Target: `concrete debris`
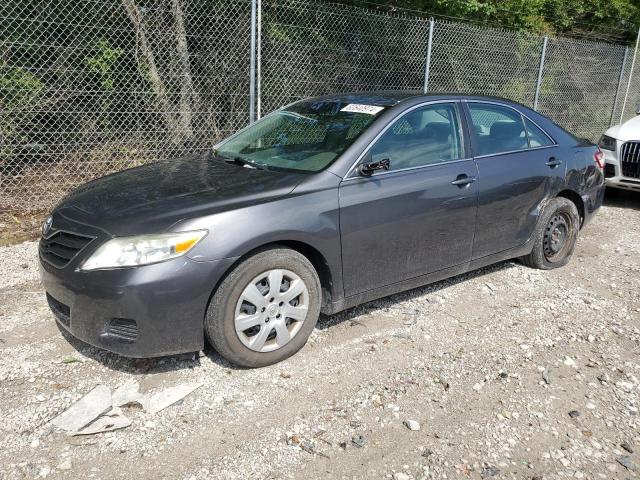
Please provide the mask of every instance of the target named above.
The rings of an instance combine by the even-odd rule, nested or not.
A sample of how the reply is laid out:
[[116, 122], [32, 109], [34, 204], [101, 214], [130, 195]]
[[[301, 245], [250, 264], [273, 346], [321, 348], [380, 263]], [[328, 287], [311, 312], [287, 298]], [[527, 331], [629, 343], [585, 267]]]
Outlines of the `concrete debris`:
[[110, 389], [103, 385], [99, 385], [61, 414], [54, 418], [50, 423], [55, 426], [73, 435], [89, 435], [126, 428], [132, 424], [131, 420], [124, 415], [119, 407], [136, 403], [142, 406], [145, 411], [155, 414], [176, 403], [200, 387], [203, 383], [186, 383], [167, 388], [150, 396], [139, 393], [139, 385], [137, 381], [131, 380], [116, 389], [112, 394]]
[[113, 393], [112, 398], [114, 407], [119, 407], [132, 404], [139, 404], [145, 410], [147, 407], [148, 400], [146, 396], [139, 392], [139, 383], [134, 380], [129, 380], [116, 389]]
[[131, 420], [124, 415], [119, 407], [113, 407], [110, 411], [103, 415], [87, 426], [79, 431], [72, 433], [73, 436], [82, 435], [91, 435], [99, 433], [107, 432], [125, 428], [131, 425]]
[[93, 421], [101, 415], [111, 409], [112, 405], [111, 389], [103, 385], [98, 385], [87, 394], [61, 414], [51, 420], [51, 424], [63, 430], [70, 432], [78, 431]]
[[179, 401], [203, 385], [200, 381], [196, 383], [187, 383], [168, 388], [157, 393], [149, 397], [147, 401], [147, 406], [146, 410], [153, 414], [157, 413]]

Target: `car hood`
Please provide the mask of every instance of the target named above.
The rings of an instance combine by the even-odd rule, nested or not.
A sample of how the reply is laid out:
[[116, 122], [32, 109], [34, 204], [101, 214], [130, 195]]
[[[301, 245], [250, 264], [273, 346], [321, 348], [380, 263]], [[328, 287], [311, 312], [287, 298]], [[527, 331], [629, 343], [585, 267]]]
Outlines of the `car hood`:
[[72, 191], [55, 209], [68, 218], [102, 229], [113, 235], [130, 235], [163, 231], [180, 220], [240, 207], [287, 195], [306, 175], [249, 168], [226, 162], [208, 152], [172, 160], [162, 161], [123, 171], [87, 183]]
[[622, 124], [613, 126], [604, 133], [608, 136], [624, 142], [629, 141], [636, 140], [640, 140], [640, 115], [632, 118], [626, 122]]

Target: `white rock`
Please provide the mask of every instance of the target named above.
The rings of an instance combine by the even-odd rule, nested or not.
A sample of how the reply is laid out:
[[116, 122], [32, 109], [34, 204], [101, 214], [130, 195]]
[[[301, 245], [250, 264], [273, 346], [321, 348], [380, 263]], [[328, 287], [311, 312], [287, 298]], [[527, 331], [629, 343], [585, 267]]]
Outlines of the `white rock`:
[[66, 459], [57, 466], [57, 469], [62, 470], [69, 470], [72, 468], [72, 464], [70, 460], [68, 459]]
[[411, 478], [408, 474], [401, 472], [397, 472], [393, 474], [393, 479], [396, 480], [410, 480]]
[[415, 420], [408, 419], [403, 422], [406, 427], [410, 430], [415, 431], [420, 430], [421, 427], [419, 422]]
[[568, 356], [565, 356], [564, 363], [565, 365], [573, 368], [577, 368], [577, 366], [574, 360]]
[[630, 392], [632, 391], [634, 387], [633, 383], [626, 381], [619, 381], [614, 385], [619, 388], [626, 392]]

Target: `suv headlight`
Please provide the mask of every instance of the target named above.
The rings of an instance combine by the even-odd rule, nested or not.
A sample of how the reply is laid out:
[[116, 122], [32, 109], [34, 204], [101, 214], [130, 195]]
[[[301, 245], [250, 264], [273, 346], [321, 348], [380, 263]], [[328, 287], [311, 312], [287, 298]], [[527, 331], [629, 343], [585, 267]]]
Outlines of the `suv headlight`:
[[109, 268], [136, 266], [160, 262], [184, 255], [190, 250], [208, 233], [204, 230], [195, 231], [113, 238], [98, 248], [80, 267], [82, 271]]
[[599, 147], [606, 150], [612, 151], [616, 151], [616, 146], [617, 142], [616, 139], [606, 135], [602, 135], [598, 143]]

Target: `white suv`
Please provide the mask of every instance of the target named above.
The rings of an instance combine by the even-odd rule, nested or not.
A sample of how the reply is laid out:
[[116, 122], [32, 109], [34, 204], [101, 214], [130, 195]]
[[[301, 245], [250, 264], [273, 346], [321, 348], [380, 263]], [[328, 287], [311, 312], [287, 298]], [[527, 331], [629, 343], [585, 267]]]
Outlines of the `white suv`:
[[609, 128], [600, 139], [598, 143], [605, 156], [605, 186], [637, 191], [640, 192], [640, 106], [636, 113], [639, 115], [624, 123]]

